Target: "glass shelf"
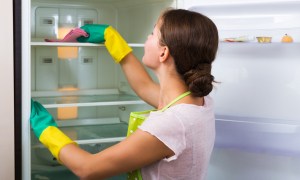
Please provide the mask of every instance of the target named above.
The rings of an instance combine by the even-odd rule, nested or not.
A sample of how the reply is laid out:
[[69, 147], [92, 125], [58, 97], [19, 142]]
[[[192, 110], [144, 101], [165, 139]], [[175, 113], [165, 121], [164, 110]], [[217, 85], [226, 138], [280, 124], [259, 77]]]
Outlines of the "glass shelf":
[[33, 99], [41, 103], [46, 108], [68, 107], [72, 107], [77, 106], [77, 107], [90, 106], [103, 106], [122, 105], [143, 104], [145, 104], [145, 102], [141, 100], [136, 96], [131, 95], [119, 94], [113, 94], [109, 95], [91, 95], [73, 96], [53, 97], [33, 97]]
[[[31, 46], [47, 46], [64, 47], [62, 46], [69, 47], [104, 47], [104, 45], [102, 42], [101, 44], [91, 43], [67, 42], [46, 42], [42, 40], [34, 40], [31, 42]], [[131, 47], [144, 47], [144, 44], [142, 43], [129, 43], [127, 44]]]
[[271, 45], [275, 46], [282, 45], [289, 46], [298, 45], [300, 44], [299, 42], [285, 43], [279, 42], [263, 43], [259, 43], [255, 41], [239, 42], [232, 42], [220, 41], [220, 44], [227, 44], [240, 45], [244, 45], [242, 44], [249, 45], [256, 45], [254, 44], [261, 45], [268, 45], [273, 46]]
[[224, 54], [231, 55], [241, 54], [244, 57], [252, 57], [256, 59], [264, 57], [270, 58], [273, 57], [275, 62], [278, 58], [287, 59], [295, 59], [299, 54], [300, 43], [299, 42], [287, 43], [275, 42], [269, 43], [247, 42], [220, 42], [219, 47], [219, 51], [218, 53], [223, 55], [218, 57], [223, 58], [224, 58]]
[[[105, 144], [109, 144], [118, 142], [123, 140], [126, 136], [127, 132], [128, 124], [124, 122], [118, 122], [120, 123], [106, 124], [91, 125], [87, 125], [81, 126], [83, 125], [64, 127], [59, 127], [65, 134], [80, 145], [84, 146], [84, 147], [88, 148], [87, 144], [88, 145], [92, 145], [93, 146], [97, 144], [102, 147], [104, 143]], [[45, 148], [32, 133], [33, 140], [32, 138], [32, 144], [33, 144], [32, 148]]]

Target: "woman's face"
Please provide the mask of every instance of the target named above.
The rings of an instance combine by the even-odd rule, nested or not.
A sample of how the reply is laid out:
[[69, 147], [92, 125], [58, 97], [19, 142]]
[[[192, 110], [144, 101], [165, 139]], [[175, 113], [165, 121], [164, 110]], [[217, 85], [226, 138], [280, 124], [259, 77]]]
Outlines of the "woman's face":
[[153, 30], [153, 31], [148, 37], [145, 43], [144, 48], [144, 55], [142, 59], [143, 63], [148, 67], [152, 69], [154, 69], [158, 66], [159, 62], [159, 56], [161, 55], [161, 51], [162, 47], [159, 45], [159, 41], [160, 33], [157, 24], [156, 24]]

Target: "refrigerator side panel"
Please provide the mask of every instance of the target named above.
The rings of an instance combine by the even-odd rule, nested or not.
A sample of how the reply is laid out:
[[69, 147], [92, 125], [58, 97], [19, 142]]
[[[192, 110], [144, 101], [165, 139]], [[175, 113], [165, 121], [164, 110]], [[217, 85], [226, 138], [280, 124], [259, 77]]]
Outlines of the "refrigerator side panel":
[[22, 180], [31, 180], [31, 156], [30, 149], [31, 151], [30, 130], [30, 123], [29, 121], [30, 113], [31, 83], [31, 60], [30, 39], [31, 35], [30, 26], [30, 19], [31, 15], [30, 8], [31, 4], [29, 0], [22, 0]]

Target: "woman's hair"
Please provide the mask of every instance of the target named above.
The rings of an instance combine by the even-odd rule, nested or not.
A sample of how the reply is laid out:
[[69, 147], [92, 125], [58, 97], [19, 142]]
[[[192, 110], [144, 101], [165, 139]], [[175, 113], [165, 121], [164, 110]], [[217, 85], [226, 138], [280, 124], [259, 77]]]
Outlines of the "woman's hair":
[[168, 9], [159, 17], [160, 33], [161, 33], [160, 40], [160, 45], [168, 46], [170, 53], [174, 60], [177, 71], [182, 77], [191, 92], [193, 96], [201, 97], [209, 94], [213, 88], [214, 77], [211, 73], [211, 66], [216, 56], [219, 41], [217, 28], [213, 22], [207, 17], [199, 13], [181, 9]]

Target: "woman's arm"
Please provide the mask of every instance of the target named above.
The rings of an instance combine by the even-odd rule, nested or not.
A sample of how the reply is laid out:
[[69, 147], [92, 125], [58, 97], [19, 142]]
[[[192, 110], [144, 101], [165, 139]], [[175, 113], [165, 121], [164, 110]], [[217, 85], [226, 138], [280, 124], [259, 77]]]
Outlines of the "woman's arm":
[[154, 136], [146, 132], [138, 130], [126, 139], [119, 143], [105, 150], [93, 155], [86, 152], [75, 145], [71, 144], [63, 147], [59, 154], [59, 157], [63, 164], [69, 168], [73, 172], [82, 179], [97, 179], [97, 180], [109, 177], [114, 175], [131, 171], [139, 168], [167, 157], [174, 155], [173, 151], [168, 148], [167, 146]]
[[153, 81], [153, 80], [147, 72], [142, 64], [135, 56], [132, 52], [131, 52], [123, 58], [123, 59], [120, 63], [123, 71], [130, 85], [137, 95], [146, 102], [151, 105], [155, 107], [158, 107], [159, 97], [159, 91], [160, 89], [159, 84]]
[[93, 155], [81, 149], [67, 136], [59, 129], [51, 114], [39, 103], [32, 100], [31, 103], [31, 111], [30, 122], [34, 133], [39, 139], [50, 151], [55, 158], [66, 166], [73, 172], [82, 179], [102, 179], [113, 175], [130, 171], [139, 168], [173, 154], [173, 152], [163, 143], [154, 136], [146, 132], [139, 130], [137, 130], [126, 139], [119, 143], [105, 150]]
[[98, 24], [87, 24], [80, 27], [90, 35], [87, 37], [81, 37], [77, 39], [80, 42], [103, 43], [104, 41], [105, 46], [112, 57], [116, 63], [120, 63], [129, 83], [138, 96], [149, 104], [155, 107], [159, 106], [158, 105], [159, 91], [159, 85], [154, 82], [148, 74], [143, 66], [133, 54], [132, 52], [132, 48], [129, 47], [127, 43], [119, 33], [112, 27], [108, 25]]

